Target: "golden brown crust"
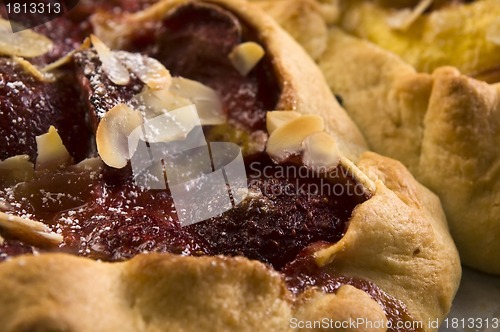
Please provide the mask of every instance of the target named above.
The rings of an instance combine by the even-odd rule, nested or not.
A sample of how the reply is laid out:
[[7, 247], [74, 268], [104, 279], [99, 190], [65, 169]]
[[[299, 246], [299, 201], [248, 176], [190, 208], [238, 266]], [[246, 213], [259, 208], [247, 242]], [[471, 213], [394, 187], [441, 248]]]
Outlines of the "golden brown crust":
[[490, 273], [500, 274], [500, 262], [499, 251], [500, 221], [499, 216], [500, 190], [499, 163], [500, 149], [498, 143], [500, 139], [500, 90], [497, 85], [489, 85], [462, 75], [454, 68], [440, 68], [433, 73], [434, 86], [424, 121], [425, 132], [422, 143], [422, 150], [419, 168], [419, 178], [441, 197], [445, 210], [449, 216], [450, 228], [461, 254], [462, 261], [468, 265]]
[[374, 150], [402, 161], [422, 183], [438, 194], [443, 203], [451, 230], [465, 264], [492, 273], [500, 274], [499, 242], [495, 240], [500, 234], [497, 210], [499, 198], [498, 164], [500, 131], [500, 97], [498, 85], [489, 85], [460, 74], [457, 70], [450, 67], [439, 68], [431, 74], [417, 73], [414, 69], [392, 54], [364, 41], [349, 36], [337, 29], [332, 29], [329, 48], [319, 62], [332, 90], [342, 96], [346, 108], [365, 134]]
[[46, 331], [111, 331], [115, 330], [132, 331], [169, 331], [232, 330], [251, 331], [261, 325], [270, 330], [283, 331], [287, 317], [291, 316], [290, 300], [278, 274], [273, 272], [260, 263], [237, 258], [231, 259], [213, 257], [196, 258], [154, 254], [140, 256], [123, 263], [103, 263], [62, 254], [21, 257], [3, 264], [0, 270], [1, 287], [0, 298], [2, 315], [0, 322], [5, 331], [32, 331], [37, 328]]
[[[5, 304], [0, 309], [0, 323], [4, 331], [31, 331], [39, 329], [45, 331], [162, 331], [249, 331], [261, 330], [276, 331], [291, 331], [290, 320], [294, 317], [305, 320], [329, 317], [346, 320], [350, 317], [367, 317], [379, 320], [386, 319], [380, 306], [365, 293], [350, 286], [344, 286], [335, 294], [326, 295], [313, 291], [302, 296], [299, 302], [294, 304], [278, 273], [274, 272], [260, 263], [241, 258], [205, 257], [198, 258], [161, 254], [142, 255], [124, 263], [104, 263], [61, 254], [33, 257], [26, 256], [4, 263], [0, 271], [0, 303]], [[342, 308], [342, 311], [331, 312], [331, 308]]]
[[[280, 275], [260, 263], [242, 258], [200, 257], [184, 257], [165, 254], [140, 255], [129, 261], [121, 263], [104, 263], [62, 254], [45, 254], [37, 256], [21, 256], [0, 265], [0, 324], [7, 331], [30, 331], [34, 329], [64, 331], [110, 330], [151, 331], [198, 331], [203, 330], [226, 331], [297, 331], [290, 323], [292, 318], [305, 320], [323, 318], [347, 319], [358, 317], [381, 320], [387, 319], [378, 303], [362, 292], [350, 286], [344, 286], [334, 294], [325, 294], [310, 288], [296, 299], [287, 289]], [[228, 0], [209, 1], [230, 9], [260, 32], [260, 37], [272, 57], [284, 91], [277, 108], [320, 115], [325, 119], [326, 130], [337, 142], [343, 163], [355, 179], [364, 184], [373, 196], [355, 209], [345, 236], [340, 242], [315, 254], [317, 263], [346, 275], [370, 280], [386, 292], [405, 303], [414, 319], [425, 323], [429, 319], [443, 318], [449, 309], [460, 278], [460, 267], [456, 250], [447, 229], [439, 202], [433, 194], [418, 184], [401, 164], [372, 153], [359, 154], [365, 149], [364, 141], [358, 130], [332, 96], [319, 70], [301, 48], [272, 21], [266, 15], [247, 4]], [[186, 1], [163, 1], [147, 13], [134, 14], [126, 19], [136, 24], [163, 15], [174, 6]], [[102, 26], [100, 37], [109, 41], [116, 37]], [[424, 323], [423, 330], [433, 330]]]
[[349, 275], [361, 275], [377, 283], [380, 287], [404, 302], [417, 320], [425, 322], [434, 317], [446, 315], [454, 296], [460, 277], [460, 264], [457, 252], [448, 230], [447, 223], [438, 198], [427, 189], [414, 180], [409, 171], [399, 162], [368, 151], [360, 157], [359, 167], [376, 182], [377, 189], [373, 198], [357, 207], [352, 216], [349, 228], [344, 238], [331, 248], [335, 250], [333, 265], [340, 271]]
[[[295, 313], [297, 319], [304, 321], [310, 320], [315, 321], [320, 321], [326, 317], [338, 322], [347, 322], [350, 320], [366, 320], [367, 324], [361, 324], [354, 328], [347, 325], [341, 331], [352, 332], [356, 331], [371, 332], [381, 332], [386, 331], [386, 327], [388, 323], [386, 316], [379, 305], [375, 301], [371, 301], [367, 293], [349, 285], [346, 285], [339, 288], [335, 294], [325, 294], [313, 291], [304, 293], [300, 300], [301, 306], [298, 307]], [[307, 328], [300, 331], [332, 331], [328, 328]], [[368, 322], [378, 322], [379, 326], [370, 325]], [[357, 308], [354, 312], [351, 308]]]
[[[256, 0], [252, 2], [276, 20], [278, 24], [288, 32], [306, 51], [313, 59], [317, 59], [326, 49], [328, 35], [327, 22], [323, 14], [325, 5], [321, 5], [315, 0], [297, 0], [293, 1], [281, 0]], [[337, 7], [330, 4], [329, 8], [336, 13]]]

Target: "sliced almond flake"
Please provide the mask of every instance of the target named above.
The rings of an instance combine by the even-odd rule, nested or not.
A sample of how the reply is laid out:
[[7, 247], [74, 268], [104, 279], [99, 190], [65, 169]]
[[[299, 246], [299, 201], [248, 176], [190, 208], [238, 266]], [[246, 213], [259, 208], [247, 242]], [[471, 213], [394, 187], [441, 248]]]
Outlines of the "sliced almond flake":
[[0, 245], [3, 245], [5, 241], [3, 237], [0, 235]]
[[17, 56], [13, 56], [12, 59], [22, 67], [26, 72], [30, 74], [38, 80], [44, 82], [55, 82], [56, 78], [53, 74], [45, 72], [40, 71], [39, 69], [28, 61], [22, 58]]
[[195, 105], [191, 104], [189, 105], [163, 114], [163, 115], [147, 120], [144, 125], [144, 130], [145, 138], [149, 143], [164, 142], [170, 142], [178, 140], [184, 140], [195, 127], [201, 127], [201, 123]]
[[163, 113], [187, 106], [194, 103], [190, 100], [172, 93], [169, 89], [161, 89], [155, 90], [145, 86], [143, 90], [138, 94], [134, 96], [135, 101], [142, 107], [138, 108], [143, 112], [144, 117], [148, 119], [162, 114]]
[[30, 58], [42, 55], [50, 51], [53, 47], [53, 43], [50, 39], [43, 35], [35, 32], [30, 29], [26, 29], [15, 33], [12, 32], [11, 25], [9, 21], [0, 18], [0, 54], [3, 55], [27, 57]]
[[238, 45], [233, 48], [229, 55], [229, 58], [234, 67], [235, 67], [242, 76], [246, 76], [257, 64], [261, 60], [265, 53], [264, 49], [258, 44], [254, 42], [246, 42]]
[[90, 38], [86, 38], [81, 45], [77, 48], [69, 52], [65, 55], [57, 60], [49, 64], [48, 64], [40, 70], [43, 72], [49, 72], [58, 68], [70, 62], [74, 54], [78, 51], [79, 51], [90, 48], [91, 45]]
[[[34, 166], [32, 162], [30, 162], [28, 155], [18, 155], [6, 159], [0, 162], [0, 187], [9, 187], [21, 182], [25, 182], [31, 180], [35, 176]], [[2, 209], [2, 203], [0, 200], [0, 209]]]
[[315, 115], [304, 115], [299, 118], [290, 121], [275, 130], [269, 137], [266, 148], [266, 152], [274, 159], [279, 162], [285, 161], [289, 156], [298, 154], [302, 152], [302, 142], [310, 135], [324, 130], [324, 122], [322, 117]]
[[433, 0], [421, 0], [413, 10], [407, 9], [400, 10], [394, 13], [387, 17], [387, 24], [392, 28], [396, 30], [401, 30], [403, 31], [408, 29], [429, 7], [433, 2]]
[[172, 80], [172, 84], [169, 90], [176, 95], [191, 100], [195, 105], [202, 125], [211, 125], [224, 124], [226, 121], [226, 116], [224, 112], [220, 98], [216, 91], [205, 85], [199, 82], [181, 77], [174, 77]]
[[0, 212], [0, 231], [3, 231], [4, 237], [6, 234], [17, 238], [23, 242], [32, 245], [46, 245], [55, 246], [61, 243], [63, 240], [62, 236], [54, 233], [43, 223], [26, 218], [12, 215], [2, 212]]
[[302, 160], [304, 164], [312, 169], [321, 169], [326, 170], [335, 167], [339, 164], [341, 156], [335, 139], [330, 135], [325, 132], [319, 132], [306, 137], [302, 143], [303, 153]]
[[111, 12], [105, 11], [99, 11], [93, 14], [89, 19], [96, 34], [109, 45], [116, 48], [122, 48], [126, 43], [128, 39], [127, 37], [135, 34], [138, 27], [150, 26], [157, 23], [154, 22], [161, 22], [164, 18], [166, 13], [172, 9], [176, 2], [179, 3], [182, 1], [176, 0], [172, 1], [155, 1], [155, 3], [142, 10], [132, 13], [127, 13], [125, 20], [121, 15], [117, 15]]
[[373, 195], [376, 190], [376, 185], [374, 181], [367, 175], [368, 173], [361, 171], [352, 161], [345, 157], [341, 155], [340, 161], [340, 165], [349, 172], [354, 179], [360, 184], [362, 185], [367, 195]]
[[128, 137], [133, 131], [142, 126], [143, 122], [143, 117], [140, 112], [133, 109], [122, 103], [120, 103], [107, 112], [100, 122], [97, 129], [96, 138], [97, 150], [103, 162], [109, 166], [116, 168], [124, 168], [130, 158], [128, 144]]
[[170, 73], [159, 61], [153, 58], [142, 55], [138, 53], [133, 53], [122, 51], [115, 51], [114, 54], [128, 69], [130, 71], [135, 73], [139, 79], [152, 89], [167, 89], [170, 87], [172, 80]]
[[41, 69], [42, 72], [46, 73], [58, 68], [70, 62], [73, 56], [76, 52], [77, 50], [75, 49], [57, 60], [49, 64], [48, 64], [42, 68]]
[[107, 75], [110, 80], [114, 83], [118, 85], [127, 85], [130, 81], [130, 74], [126, 67], [125, 67], [108, 47], [99, 39], [95, 35], [91, 35], [90, 39], [101, 61], [103, 70]]
[[270, 134], [276, 130], [277, 128], [281, 127], [290, 121], [298, 118], [302, 116], [302, 114], [298, 112], [294, 111], [270, 111], [272, 112], [267, 112], [266, 117], [266, 125], [268, 133]]
[[36, 169], [37, 171], [46, 169], [47, 170], [53, 170], [72, 163], [72, 158], [63, 143], [62, 140], [54, 126], [51, 125], [47, 133], [36, 137], [37, 148]]

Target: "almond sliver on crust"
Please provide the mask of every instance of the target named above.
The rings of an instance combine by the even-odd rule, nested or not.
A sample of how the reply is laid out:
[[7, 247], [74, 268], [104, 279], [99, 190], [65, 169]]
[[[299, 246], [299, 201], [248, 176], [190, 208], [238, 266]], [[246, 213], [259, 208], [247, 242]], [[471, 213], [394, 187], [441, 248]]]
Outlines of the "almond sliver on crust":
[[302, 116], [302, 114], [295, 111], [273, 111], [267, 113], [266, 124], [267, 130], [269, 134], [272, 134], [275, 130], [289, 122], [298, 118]]

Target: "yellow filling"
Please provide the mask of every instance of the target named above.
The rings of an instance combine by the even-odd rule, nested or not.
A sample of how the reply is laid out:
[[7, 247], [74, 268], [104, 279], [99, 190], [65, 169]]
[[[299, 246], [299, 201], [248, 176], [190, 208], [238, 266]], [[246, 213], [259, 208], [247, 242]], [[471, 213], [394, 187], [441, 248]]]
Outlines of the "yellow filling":
[[418, 71], [431, 72], [436, 68], [445, 65], [456, 66], [462, 73], [490, 81], [500, 81], [500, 73], [491, 74], [496, 71], [500, 72], [500, 0], [484, 0], [462, 5], [453, 5], [421, 15], [406, 29], [402, 30], [391, 27], [389, 23], [394, 16], [399, 12], [395, 9], [383, 8], [376, 5], [372, 2], [354, 2], [344, 13], [342, 20], [343, 27], [353, 34], [366, 39], [382, 47], [399, 55], [407, 62], [414, 66]]

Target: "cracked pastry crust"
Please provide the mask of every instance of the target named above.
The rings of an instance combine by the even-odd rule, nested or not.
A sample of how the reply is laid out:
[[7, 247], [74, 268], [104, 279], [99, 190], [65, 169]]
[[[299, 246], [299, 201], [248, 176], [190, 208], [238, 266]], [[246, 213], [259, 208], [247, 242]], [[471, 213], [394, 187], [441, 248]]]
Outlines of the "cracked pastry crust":
[[[0, 325], [7, 331], [57, 331], [116, 330], [145, 331], [178, 330], [252, 331], [256, 330], [283, 331], [300, 330], [290, 325], [291, 319], [308, 320], [327, 318], [346, 321], [357, 317], [386, 323], [389, 318], [385, 308], [366, 292], [347, 284], [329, 294], [318, 287], [308, 287], [302, 292], [291, 291], [280, 273], [259, 262], [241, 257], [217, 256], [188, 257], [169, 254], [141, 254], [123, 262], [108, 263], [64, 254], [44, 253], [39, 255], [16, 257], [0, 264]], [[460, 279], [460, 266], [456, 250], [447, 228], [446, 221], [438, 198], [417, 182], [401, 163], [370, 152], [363, 152], [366, 148], [362, 135], [332, 96], [319, 70], [298, 45], [263, 13], [248, 4], [235, 1], [203, 1], [232, 11], [256, 30], [271, 59], [281, 87], [281, 95], [276, 108], [280, 110], [294, 110], [302, 116], [311, 115], [319, 116], [324, 122], [324, 132], [332, 137], [338, 149], [338, 161], [371, 197], [354, 208], [345, 235], [333, 245], [322, 246], [312, 254], [314, 264], [322, 272], [367, 280], [405, 305], [412, 320], [424, 323], [415, 330], [433, 330], [425, 324], [429, 319], [443, 318], [448, 312]], [[94, 31], [102, 40], [116, 48], [123, 42], [136, 26], [159, 18], [188, 1], [163, 1], [145, 11], [125, 16], [123, 21], [110, 22], [105, 15], [95, 17], [95, 24], [101, 28]], [[118, 27], [119, 35], [109, 27]], [[364, 331], [377, 331], [365, 326]]]
[[[260, 263], [242, 258], [206, 257], [193, 258], [164, 254], [142, 255], [122, 263], [100, 263], [67, 255], [56, 255], [35, 257], [23, 257], [7, 263], [0, 271], [0, 277], [6, 281], [2, 288], [1, 303], [12, 303], [1, 311], [5, 316], [0, 320], [6, 331], [31, 331], [35, 330], [52, 331], [111, 331], [115, 330], [130, 331], [252, 331], [259, 329], [274, 331], [290, 331], [290, 320], [294, 317], [301, 319], [321, 319], [325, 317], [347, 321], [351, 316], [385, 322], [385, 315], [379, 305], [364, 292], [348, 285], [341, 287], [336, 294], [327, 295], [312, 290], [298, 299], [296, 305], [292, 302], [279, 274], [271, 271]], [[30, 275], [37, 276], [28, 287], [20, 287], [20, 282]], [[49, 284], [65, 292], [51, 292]]]
[[[496, 239], [500, 236], [500, 225], [497, 212], [499, 202], [498, 159], [500, 151], [497, 143], [500, 138], [500, 90], [498, 84], [488, 84], [461, 74], [457, 69], [450, 67], [437, 68], [432, 74], [420, 73], [396, 56], [369, 43], [348, 35], [339, 29], [331, 29], [328, 49], [319, 62], [333, 92], [341, 96], [345, 107], [361, 129], [374, 150], [402, 161], [417, 179], [433, 191], [441, 198], [452, 234], [465, 264], [490, 273], [500, 274], [500, 259], [496, 253], [500, 250], [500, 245]], [[352, 75], [359, 72], [364, 75]]]

